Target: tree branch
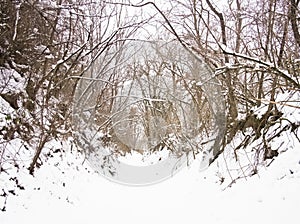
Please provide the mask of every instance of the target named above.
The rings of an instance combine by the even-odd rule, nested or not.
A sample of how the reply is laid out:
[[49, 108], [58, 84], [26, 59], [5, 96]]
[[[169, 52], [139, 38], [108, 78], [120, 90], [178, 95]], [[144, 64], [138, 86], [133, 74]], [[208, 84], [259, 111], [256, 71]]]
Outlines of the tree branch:
[[[211, 10], [219, 17], [221, 29], [222, 41], [222, 43], [226, 46], [227, 46], [226, 31], [225, 27], [225, 23], [224, 19], [223, 14], [217, 11], [215, 7], [214, 7], [210, 1], [211, 0], [206, 0], [207, 3]], [[225, 55], [225, 63], [228, 63], [229, 62], [229, 58]]]
[[296, 42], [299, 46], [300, 48], [300, 35], [297, 23], [297, 7], [299, 3], [299, 1], [296, 2], [295, 0], [291, 0], [290, 16], [291, 23], [294, 36]]
[[229, 51], [221, 46], [220, 47], [224, 54], [230, 55], [236, 57], [237, 57], [250, 61], [255, 62], [268, 68], [273, 70], [277, 74], [281, 77], [285, 79], [291, 83], [292, 84], [298, 89], [300, 89], [300, 84], [290, 77], [287, 73], [276, 67], [272, 64], [261, 60], [257, 58], [252, 57], [242, 54], [231, 51]]

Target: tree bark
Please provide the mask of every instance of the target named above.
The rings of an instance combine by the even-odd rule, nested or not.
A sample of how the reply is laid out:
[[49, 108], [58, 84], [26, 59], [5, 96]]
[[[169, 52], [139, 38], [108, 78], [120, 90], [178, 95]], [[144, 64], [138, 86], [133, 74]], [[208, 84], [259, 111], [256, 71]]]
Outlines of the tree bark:
[[[223, 43], [226, 47], [227, 46], [226, 31], [225, 21], [222, 13], [217, 11], [215, 7], [214, 7], [210, 1], [211, 0], [206, 0], [207, 3], [210, 8], [218, 17], [220, 21], [221, 31], [222, 41], [222, 45]], [[225, 55], [225, 63], [228, 63], [229, 61], [229, 59], [227, 55]]]
[[299, 47], [300, 47], [300, 35], [297, 23], [297, 10], [298, 10], [297, 8], [300, 1], [299, 0], [295, 1], [297, 0], [291, 0], [290, 16], [291, 24], [295, 40]]

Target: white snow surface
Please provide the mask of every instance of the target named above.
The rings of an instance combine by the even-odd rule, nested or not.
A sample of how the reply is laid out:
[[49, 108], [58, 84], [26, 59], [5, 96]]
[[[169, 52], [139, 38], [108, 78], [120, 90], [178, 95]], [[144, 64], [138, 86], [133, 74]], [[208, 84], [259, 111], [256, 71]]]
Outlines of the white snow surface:
[[[241, 223], [245, 224], [250, 223], [299, 223], [300, 218], [298, 214], [300, 205], [300, 147], [299, 143], [281, 154], [269, 167], [261, 168], [258, 175], [239, 180], [229, 188], [221, 184], [218, 177], [219, 165], [222, 161], [222, 157], [206, 170], [200, 172], [198, 160], [168, 180], [154, 185], [139, 187], [126, 186], [111, 182], [98, 174], [89, 167], [82, 156], [72, 152], [70, 145], [66, 141], [62, 146], [52, 141], [52, 147], [64, 147], [63, 157], [56, 156], [46, 162], [41, 168], [36, 170], [34, 178], [25, 172], [16, 174], [22, 182], [25, 190], [19, 192], [17, 196], [10, 196], [7, 201], [5, 212], [0, 212], [0, 224], [24, 223], [36, 224], [71, 223], [75, 224], [88, 223], [181, 223]], [[3, 204], [2, 197], [0, 197], [0, 204]], [[1, 186], [3, 180], [0, 175]]]

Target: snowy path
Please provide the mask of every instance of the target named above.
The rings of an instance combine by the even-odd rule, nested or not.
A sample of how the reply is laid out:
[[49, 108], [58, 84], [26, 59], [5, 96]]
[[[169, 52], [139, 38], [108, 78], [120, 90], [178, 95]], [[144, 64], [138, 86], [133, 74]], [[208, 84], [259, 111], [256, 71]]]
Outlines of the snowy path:
[[269, 168], [260, 171], [259, 176], [255, 176], [246, 180], [240, 180], [230, 188], [223, 190], [225, 186], [219, 184], [216, 175], [217, 166], [212, 166], [204, 172], [197, 171], [199, 166], [196, 162], [190, 167], [183, 170], [170, 179], [159, 184], [143, 187], [130, 187], [113, 183], [90, 171], [80, 164], [83, 161], [72, 157], [67, 159], [74, 162], [71, 167], [67, 164], [67, 160], [60, 161], [60, 165], [56, 167], [44, 165], [36, 174], [36, 179], [24, 174], [23, 180], [27, 179], [26, 190], [16, 197], [10, 197], [7, 203], [7, 211], [0, 213], [0, 224], [27, 223], [33, 224], [44, 223], [72, 223], [76, 224], [85, 223], [160, 223], [164, 222], [173, 223], [200, 223], [204, 221], [211, 223], [276, 223], [299, 223], [300, 193], [300, 148], [295, 148], [289, 150], [278, 157]]

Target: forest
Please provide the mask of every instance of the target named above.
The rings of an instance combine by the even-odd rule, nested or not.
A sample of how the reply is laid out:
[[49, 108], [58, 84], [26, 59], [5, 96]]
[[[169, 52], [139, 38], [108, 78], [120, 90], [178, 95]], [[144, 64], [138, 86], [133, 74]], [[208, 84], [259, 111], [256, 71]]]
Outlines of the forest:
[[[118, 182], [140, 185], [154, 183], [172, 175], [173, 171], [201, 157], [203, 171], [222, 157], [228, 161], [228, 178], [220, 177], [220, 181], [230, 186], [238, 180], [259, 174], [261, 168], [267, 166], [291, 148], [300, 143], [299, 131], [300, 121], [300, 0], [170, 0], [166, 1], [100, 0], [20, 0], [14, 1], [0, 0], [0, 175], [3, 181], [13, 183], [13, 188], [1, 186], [1, 197], [6, 198], [23, 190], [22, 181], [14, 174], [22, 171], [32, 175], [50, 159], [61, 156], [64, 152], [64, 148], [50, 148], [48, 143], [70, 141], [76, 151], [83, 155], [95, 170]], [[129, 160], [133, 154], [145, 163], [159, 165], [144, 170], [144, 174], [137, 168], [133, 170], [115, 161]], [[160, 165], [161, 160], [167, 161]]]

